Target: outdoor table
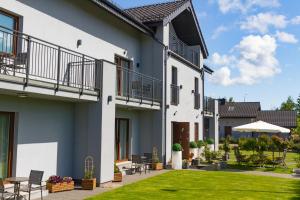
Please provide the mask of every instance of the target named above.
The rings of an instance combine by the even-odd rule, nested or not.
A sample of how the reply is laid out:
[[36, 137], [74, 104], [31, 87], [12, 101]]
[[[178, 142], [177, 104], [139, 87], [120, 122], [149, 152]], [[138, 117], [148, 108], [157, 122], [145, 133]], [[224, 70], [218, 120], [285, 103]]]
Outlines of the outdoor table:
[[18, 200], [20, 196], [20, 185], [22, 182], [26, 182], [29, 181], [29, 178], [25, 177], [11, 177], [9, 178], [8, 178], [5, 180], [13, 184], [14, 184], [14, 199], [16, 199], [16, 196]]

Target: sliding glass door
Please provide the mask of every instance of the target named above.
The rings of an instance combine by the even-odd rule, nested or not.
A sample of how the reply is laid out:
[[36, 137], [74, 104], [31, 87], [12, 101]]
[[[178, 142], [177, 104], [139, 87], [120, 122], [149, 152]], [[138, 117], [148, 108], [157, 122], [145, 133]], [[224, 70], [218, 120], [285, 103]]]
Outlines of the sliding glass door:
[[5, 178], [9, 176], [11, 176], [12, 156], [12, 150], [13, 142], [12, 144], [13, 138], [13, 114], [9, 113], [4, 113], [0, 112], [0, 178]]
[[127, 119], [121, 119], [117, 118], [116, 121], [115, 146], [115, 160], [118, 161], [124, 161], [128, 160], [129, 142], [129, 120]]

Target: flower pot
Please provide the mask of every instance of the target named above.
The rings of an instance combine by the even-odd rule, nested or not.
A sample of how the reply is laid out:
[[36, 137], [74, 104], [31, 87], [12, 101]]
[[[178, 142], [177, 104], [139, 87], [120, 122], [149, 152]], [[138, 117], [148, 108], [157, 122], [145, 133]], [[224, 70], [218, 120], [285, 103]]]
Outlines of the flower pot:
[[182, 169], [182, 151], [172, 151], [172, 165], [173, 169]]
[[114, 178], [113, 182], [121, 182], [122, 180], [122, 173], [120, 172], [116, 173], [114, 173]]
[[92, 190], [96, 188], [96, 178], [92, 178], [94, 179], [82, 179], [82, 189], [87, 190]]
[[163, 168], [163, 164], [161, 163], [152, 163], [152, 169], [155, 170], [162, 170]]
[[204, 151], [205, 147], [203, 146], [200, 148], [198, 148], [198, 153], [199, 157], [202, 157], [202, 155]]
[[192, 159], [194, 159], [198, 157], [198, 148], [190, 148], [190, 155], [192, 152], [193, 156]]
[[209, 144], [208, 146], [210, 150], [211, 151], [215, 151], [215, 147], [214, 144]]
[[74, 181], [69, 182], [55, 183], [51, 183], [47, 182], [46, 186], [47, 190], [51, 193], [61, 192], [63, 191], [67, 191], [74, 190]]

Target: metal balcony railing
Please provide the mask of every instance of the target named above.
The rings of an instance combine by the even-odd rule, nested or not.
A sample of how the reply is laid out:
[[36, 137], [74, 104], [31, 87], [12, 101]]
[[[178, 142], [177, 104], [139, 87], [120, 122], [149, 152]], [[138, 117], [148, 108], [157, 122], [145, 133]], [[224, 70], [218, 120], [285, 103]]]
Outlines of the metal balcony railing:
[[204, 107], [203, 111], [206, 113], [214, 113], [215, 111], [215, 102], [213, 98], [205, 96], [204, 99]]
[[56, 90], [59, 90], [59, 86], [66, 86], [78, 88], [81, 93], [85, 90], [91, 90], [100, 92], [102, 76], [101, 63], [100, 61], [88, 56], [60, 46], [26, 34], [0, 26], [0, 73], [2, 74], [24, 78], [25, 80], [25, 86], [27, 85], [29, 80], [35, 80], [55, 84]]
[[196, 93], [195, 95], [194, 93], [194, 108], [198, 110], [199, 108], [200, 110], [200, 94]]
[[178, 105], [179, 103], [179, 95], [180, 87], [176, 85], [172, 84], [171, 85], [171, 105]]
[[199, 52], [196, 51], [192, 49], [189, 49], [189, 46], [179, 39], [178, 40], [177, 36], [171, 35], [170, 38], [170, 50], [182, 57], [194, 64], [194, 65], [199, 66], [200, 64], [200, 56]]
[[154, 102], [159, 103], [163, 102], [162, 101], [162, 82], [159, 80], [149, 76], [121, 67], [117, 67], [117, 96], [120, 96], [127, 97], [129, 101], [129, 99], [132, 98], [136, 99], [140, 99], [141, 103], [145, 100], [154, 103]]

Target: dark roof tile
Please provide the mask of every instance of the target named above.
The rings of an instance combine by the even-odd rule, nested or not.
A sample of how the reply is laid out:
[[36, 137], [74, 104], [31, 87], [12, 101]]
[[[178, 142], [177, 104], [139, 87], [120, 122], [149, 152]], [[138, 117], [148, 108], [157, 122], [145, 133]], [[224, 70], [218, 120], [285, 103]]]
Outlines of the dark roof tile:
[[260, 110], [260, 103], [258, 102], [227, 102], [223, 105], [220, 105], [219, 112], [221, 118], [224, 117], [228, 117], [237, 118], [241, 117], [256, 118], [258, 110], [259, 112]]
[[297, 126], [297, 112], [295, 111], [260, 111], [257, 116], [257, 120], [265, 121], [265, 122], [280, 126], [284, 127], [293, 128]]
[[179, 0], [175, 1], [173, 0], [173, 1], [162, 3], [155, 4], [138, 7], [131, 8], [124, 10], [126, 13], [134, 17], [144, 23], [153, 22], [157, 22], [162, 20], [166, 17], [168, 16], [184, 4], [187, 0]]

